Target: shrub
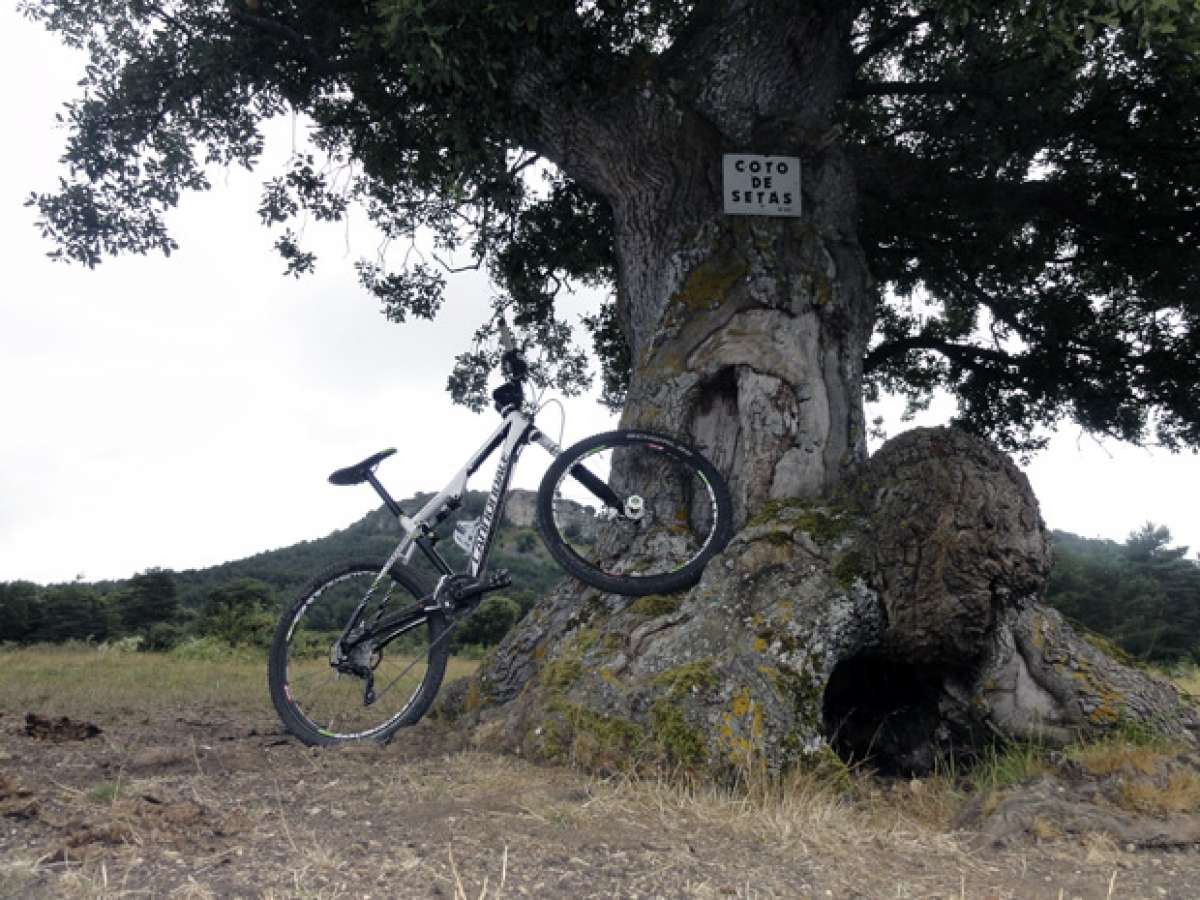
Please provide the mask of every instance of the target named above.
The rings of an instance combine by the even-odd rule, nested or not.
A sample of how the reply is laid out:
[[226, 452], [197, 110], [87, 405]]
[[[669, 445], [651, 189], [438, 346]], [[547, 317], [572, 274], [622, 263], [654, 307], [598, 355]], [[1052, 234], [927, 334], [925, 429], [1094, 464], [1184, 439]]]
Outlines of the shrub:
[[182, 642], [187, 636], [186, 631], [180, 626], [174, 623], [166, 622], [153, 623], [146, 631], [140, 649], [147, 651], [165, 652], [171, 650]]

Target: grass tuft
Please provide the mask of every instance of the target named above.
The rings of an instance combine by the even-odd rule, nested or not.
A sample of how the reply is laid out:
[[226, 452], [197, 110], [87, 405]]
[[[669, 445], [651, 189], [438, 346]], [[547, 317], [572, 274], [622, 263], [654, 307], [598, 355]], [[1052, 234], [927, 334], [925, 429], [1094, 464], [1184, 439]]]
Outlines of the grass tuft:
[[1200, 811], [1200, 777], [1194, 771], [1176, 771], [1170, 775], [1165, 784], [1160, 784], [1148, 779], [1130, 780], [1121, 785], [1119, 799], [1121, 805], [1133, 811], [1153, 814], [1192, 813]]

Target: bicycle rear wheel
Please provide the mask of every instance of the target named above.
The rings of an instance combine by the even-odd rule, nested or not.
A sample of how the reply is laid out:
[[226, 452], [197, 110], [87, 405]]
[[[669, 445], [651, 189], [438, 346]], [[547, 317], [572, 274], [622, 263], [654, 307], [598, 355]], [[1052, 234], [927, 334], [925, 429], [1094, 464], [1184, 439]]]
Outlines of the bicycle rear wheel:
[[[448, 625], [442, 612], [425, 610], [421, 601], [428, 592], [413, 574], [398, 564], [380, 578], [383, 562], [361, 561], [335, 565], [311, 581], [279, 621], [270, 650], [268, 678], [271, 699], [286, 729], [308, 745], [327, 745], [356, 740], [388, 740], [399, 727], [417, 722], [432, 703], [443, 678], [449, 651], [448, 640], [440, 640]], [[369, 598], [356, 629], [345, 640], [342, 633], [364, 596]]]
[[576, 444], [557, 457], [543, 479], [537, 497], [538, 525], [549, 552], [568, 572], [588, 584], [613, 593], [639, 595], [680, 591], [696, 583], [709, 559], [723, 548], [732, 535], [732, 504], [725, 483], [713, 465], [696, 451], [666, 436], [640, 431], [616, 431], [595, 435]]

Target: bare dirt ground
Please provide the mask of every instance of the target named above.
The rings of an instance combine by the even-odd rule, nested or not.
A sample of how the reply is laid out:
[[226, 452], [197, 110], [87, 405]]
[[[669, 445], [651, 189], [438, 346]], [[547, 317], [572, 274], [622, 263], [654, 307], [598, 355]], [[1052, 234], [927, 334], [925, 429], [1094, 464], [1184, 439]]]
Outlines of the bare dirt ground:
[[[987, 846], [975, 834], [947, 830], [950, 811], [926, 784], [900, 782], [848, 797], [808, 780], [754, 799], [734, 791], [694, 790], [652, 781], [591, 777], [569, 769], [540, 767], [465, 745], [463, 738], [431, 721], [406, 731], [391, 745], [312, 751], [282, 733], [262, 696], [248, 696], [251, 674], [228, 677], [218, 690], [203, 667], [159, 679], [144, 703], [136, 688], [89, 694], [73, 664], [46, 665], [0, 653], [0, 897], [532, 897], [1200, 898], [1200, 857], [1195, 849], [1133, 852], [1101, 836], [1035, 838], [1004, 850]], [[119, 660], [85, 664], [96, 680], [124, 668]], [[58, 734], [62, 714], [81, 727], [73, 735]], [[245, 693], [244, 702], [225, 702], [230, 691]]]

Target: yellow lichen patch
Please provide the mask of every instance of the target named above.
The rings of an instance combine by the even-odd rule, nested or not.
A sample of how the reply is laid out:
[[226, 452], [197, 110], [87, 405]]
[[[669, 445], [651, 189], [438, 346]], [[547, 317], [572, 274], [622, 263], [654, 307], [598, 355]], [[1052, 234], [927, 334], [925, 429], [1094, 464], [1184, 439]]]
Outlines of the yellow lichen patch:
[[1044, 630], [1046, 626], [1046, 621], [1045, 617], [1039, 614], [1035, 614], [1033, 619], [1031, 633], [1031, 641], [1034, 647], [1040, 651], [1044, 649], [1045, 645], [1045, 639]]
[[682, 598], [678, 596], [653, 594], [640, 597], [627, 607], [627, 611], [634, 614], [650, 618], [654, 618], [676, 612], [682, 603]]
[[749, 778], [765, 766], [763, 751], [764, 719], [761, 705], [752, 700], [749, 687], [743, 687], [733, 695], [730, 710], [722, 714], [719, 731], [720, 743], [726, 760], [738, 772], [739, 777]]
[[1086, 693], [1096, 697], [1099, 701], [1097, 705], [1089, 714], [1089, 720], [1094, 724], [1100, 726], [1110, 726], [1118, 724], [1121, 720], [1126, 706], [1125, 698], [1121, 693], [1102, 683], [1097, 679], [1087, 664], [1080, 661], [1077, 668], [1070, 673], [1070, 677], [1081, 685]]
[[654, 679], [654, 685], [666, 689], [666, 696], [671, 699], [679, 699], [693, 692], [711, 689], [717, 684], [717, 678], [713, 671], [713, 661], [709, 659], [700, 659], [660, 672]]
[[1109, 693], [1101, 695], [1101, 702], [1091, 713], [1089, 717], [1093, 724], [1102, 725], [1109, 725], [1116, 724], [1120, 719], [1123, 706], [1120, 699], [1120, 695]]
[[767, 650], [768, 644], [766, 640], [762, 637], [757, 637], [752, 645], [755, 652], [762, 653]]
[[735, 717], [742, 718], [749, 712], [751, 705], [750, 693], [748, 688], [743, 688], [734, 695], [731, 710]]
[[694, 311], [712, 308], [725, 300], [735, 284], [749, 273], [749, 267], [745, 260], [732, 253], [707, 258], [700, 263], [689, 275], [685, 283], [673, 297], [673, 302]]

